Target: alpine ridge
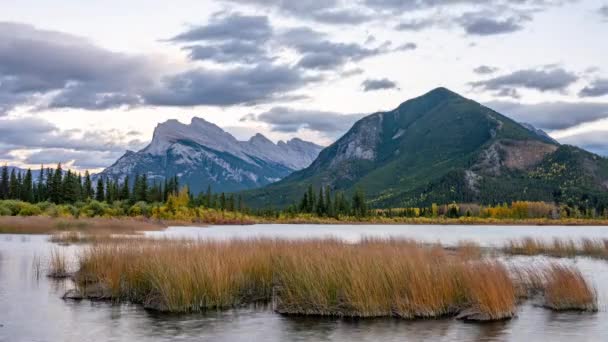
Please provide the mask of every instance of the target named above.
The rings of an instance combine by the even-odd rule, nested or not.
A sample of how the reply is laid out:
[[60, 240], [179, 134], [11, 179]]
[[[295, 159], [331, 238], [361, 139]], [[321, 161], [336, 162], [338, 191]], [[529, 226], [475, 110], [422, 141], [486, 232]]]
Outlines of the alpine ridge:
[[362, 189], [373, 207], [396, 207], [428, 205], [432, 203], [481, 203], [494, 204], [519, 200], [538, 200], [556, 202], [596, 201], [606, 197], [608, 188], [608, 160], [573, 146], [561, 145], [542, 131], [528, 125], [518, 123], [499, 113], [476, 102], [465, 98], [445, 88], [437, 88], [417, 98], [404, 102], [392, 111], [375, 113], [360, 120], [341, 138], [323, 150], [310, 166], [266, 187], [243, 193], [250, 206], [284, 206], [297, 203], [308, 186], [323, 187], [352, 194], [355, 189]]
[[230, 192], [259, 187], [277, 181], [293, 172], [309, 165], [316, 157], [322, 148], [318, 145], [295, 138], [286, 142], [281, 141], [276, 144], [259, 133], [247, 141], [240, 141], [216, 125], [201, 118], [194, 117], [188, 125], [175, 120], [169, 120], [156, 126], [151, 143], [139, 152], [128, 151], [112, 165], [96, 176], [123, 181], [128, 175], [132, 180], [136, 174], [146, 174], [150, 182], [162, 182], [166, 178], [178, 176], [180, 184], [189, 186], [190, 190], [195, 193], [206, 190], [209, 185], [214, 192]]

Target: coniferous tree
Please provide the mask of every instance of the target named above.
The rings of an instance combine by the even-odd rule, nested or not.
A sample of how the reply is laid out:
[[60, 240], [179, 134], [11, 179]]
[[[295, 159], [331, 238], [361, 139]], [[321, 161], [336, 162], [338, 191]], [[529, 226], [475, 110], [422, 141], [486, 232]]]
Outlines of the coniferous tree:
[[59, 163], [53, 174], [49, 183], [49, 197], [52, 202], [57, 204], [62, 203], [63, 199], [62, 188], [62, 167]]
[[308, 203], [307, 211], [308, 213], [312, 213], [314, 210], [314, 206], [316, 201], [314, 192], [313, 187], [311, 184], [308, 189], [308, 199], [307, 203]]
[[85, 173], [83, 188], [83, 196], [85, 200], [88, 200], [94, 198], [94, 192], [92, 183], [90, 175], [88, 171], [88, 169]]
[[120, 195], [120, 199], [122, 200], [126, 200], [126, 201], [130, 200], [131, 194], [130, 196], [129, 179], [128, 174], [125, 178], [121, 188]]
[[35, 192], [34, 194], [36, 203], [37, 202], [41, 202], [46, 200], [46, 191], [44, 174], [44, 167], [42, 164], [41, 166], [38, 177], [38, 181], [36, 183], [35, 188]]
[[8, 166], [4, 165], [1, 172], [0, 179], [0, 199], [8, 199], [9, 193], [9, 177]]
[[226, 197], [224, 192], [222, 192], [220, 196], [220, 208], [223, 212], [226, 208]]
[[319, 190], [319, 194], [317, 198], [316, 213], [319, 216], [324, 216], [325, 212], [326, 212], [324, 200], [323, 188], [321, 187]]
[[211, 185], [208, 185], [205, 198], [205, 206], [209, 208], [210, 206], [211, 208], [212, 194]]
[[100, 202], [103, 202], [105, 199], [104, 182], [102, 177], [99, 177], [97, 181], [97, 183], [95, 195], [95, 199]]
[[329, 217], [333, 217], [336, 215], [335, 214], [332, 201], [331, 198], [331, 194], [330, 187], [329, 185], [325, 187], [325, 197], [326, 215]]
[[145, 202], [149, 199], [147, 198], [148, 192], [147, 175], [144, 173], [141, 178], [140, 181], [140, 187], [138, 197], [139, 197], [139, 201], [143, 201]]
[[235, 199], [233, 194], [231, 194], [228, 196], [227, 203], [227, 210], [232, 212], [235, 211]]
[[21, 200], [28, 202], [34, 202], [33, 183], [32, 174], [31, 169], [28, 169], [23, 180], [21, 192]]
[[353, 212], [355, 216], [359, 217], [363, 217], [367, 216], [367, 207], [365, 201], [365, 196], [362, 190], [361, 189], [357, 189], [354, 194], [353, 196], [352, 205]]
[[9, 183], [8, 196], [9, 199], [18, 199], [19, 197], [19, 189], [20, 183], [19, 185], [18, 180], [16, 174], [15, 169], [12, 169], [10, 175]]

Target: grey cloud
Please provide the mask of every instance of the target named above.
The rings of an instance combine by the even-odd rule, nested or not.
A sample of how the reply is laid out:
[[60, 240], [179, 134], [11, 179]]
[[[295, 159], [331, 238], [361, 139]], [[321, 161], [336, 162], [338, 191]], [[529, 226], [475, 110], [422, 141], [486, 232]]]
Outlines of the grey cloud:
[[604, 118], [608, 118], [608, 103], [592, 103], [582, 102], [578, 103], [558, 102], [550, 102], [534, 104], [523, 104], [515, 102], [494, 101], [485, 104], [489, 107], [520, 122], [527, 122], [538, 128], [545, 130], [557, 130], [564, 129], [588, 122], [592, 122]]
[[330, 24], [358, 24], [370, 21], [372, 17], [360, 11], [343, 9], [333, 9], [327, 10], [318, 11], [311, 13], [311, 17], [317, 21]]
[[604, 17], [605, 20], [608, 20], [608, 5], [604, 5], [598, 10], [600, 15]]
[[355, 6], [349, 6], [351, 3], [336, 0], [307, 0], [301, 1], [279, 0], [225, 0], [223, 1], [242, 4], [251, 5], [251, 4], [276, 9], [291, 16], [312, 20], [323, 23], [330, 24], [359, 24], [373, 19], [373, 17], [362, 8]]
[[483, 12], [477, 13], [466, 13], [461, 16], [458, 21], [468, 34], [475, 35], [484, 36], [508, 33], [511, 33], [523, 29], [523, 23], [531, 20], [530, 16], [523, 15], [500, 19], [490, 17], [490, 14]]
[[[156, 63], [147, 57], [126, 55], [105, 50], [94, 45], [84, 38], [53, 31], [41, 30], [29, 25], [12, 23], [0, 23], [0, 111], [6, 112], [21, 104], [33, 105], [34, 101], [41, 107], [52, 107], [105, 108], [135, 104], [136, 90], [153, 81], [151, 75], [157, 74], [158, 67]], [[39, 103], [41, 96], [50, 93], [54, 95], [48, 103]]]
[[424, 19], [419, 19], [405, 20], [399, 23], [395, 28], [400, 31], [420, 31], [426, 29], [435, 25], [436, 21], [432, 18], [422, 18]]
[[192, 70], [166, 78], [162, 81], [161, 85], [145, 94], [146, 104], [168, 106], [229, 105], [248, 104], [264, 102], [279, 98], [304, 85], [320, 79], [303, 76], [300, 71], [290, 67], [271, 64], [261, 64], [254, 67], [239, 67], [223, 71], [202, 69]]
[[71, 166], [80, 169], [93, 169], [106, 167], [112, 164], [121, 156], [121, 152], [102, 152], [98, 151], [90, 152], [86, 152], [67, 149], [46, 149], [43, 151], [35, 152], [28, 155], [23, 161], [28, 164], [36, 164], [53, 165], [59, 163], [65, 164], [72, 163]]
[[191, 43], [196, 42], [196, 44], [183, 47], [184, 50], [189, 51], [189, 57], [193, 60], [207, 60], [222, 64], [231, 63], [249, 64], [254, 63], [267, 63], [275, 59], [269, 56], [267, 43], [274, 36], [274, 31], [267, 16], [248, 16], [236, 13], [223, 13], [213, 16], [210, 22], [205, 25], [194, 27], [168, 40], [174, 43]]
[[194, 27], [185, 32], [179, 34], [170, 39], [170, 41], [179, 42], [213, 41], [232, 40], [255, 42], [259, 43], [268, 39], [272, 36], [273, 30], [267, 17], [265, 16], [250, 16], [238, 14], [222, 15], [224, 14], [212, 18], [211, 22], [206, 25]]
[[414, 50], [418, 48], [417, 44], [413, 43], [409, 42], [411, 43], [405, 43], [401, 45], [394, 50], [398, 51], [407, 51]]
[[270, 125], [274, 131], [287, 132], [296, 132], [301, 129], [307, 129], [319, 132], [330, 137], [335, 137], [345, 132], [358, 120], [365, 116], [364, 114], [341, 114], [333, 112], [309, 110], [300, 110], [283, 107], [275, 107], [268, 111], [257, 115], [251, 114], [241, 119], [247, 121], [255, 120], [266, 123]]
[[517, 71], [504, 75], [481, 81], [471, 83], [472, 86], [483, 90], [500, 91], [506, 88], [510, 89], [518, 87], [538, 90], [539, 91], [563, 91], [578, 80], [578, 75], [560, 68], [552, 68], [534, 69], [526, 69]]
[[365, 92], [380, 90], [395, 89], [399, 88], [395, 82], [385, 78], [382, 79], [368, 79], [364, 81], [363, 80], [362, 87]]
[[13, 149], [46, 149], [51, 148], [70, 149], [89, 152], [94, 151], [105, 152], [109, 151], [116, 152], [120, 152], [126, 149], [138, 149], [144, 144], [140, 141], [129, 138], [124, 134], [117, 130], [101, 131], [91, 131], [81, 132], [73, 130], [61, 130], [49, 122], [38, 118], [25, 117], [14, 119], [0, 119], [0, 143]]
[[184, 49], [190, 51], [189, 55], [192, 60], [209, 60], [220, 63], [228, 63], [233, 62], [245, 64], [247, 63], [264, 62], [269, 62], [273, 60], [273, 58], [269, 56], [263, 44], [258, 44], [249, 42], [235, 41], [229, 41], [227, 42], [215, 45], [197, 45], [184, 47]]
[[590, 85], [584, 88], [579, 92], [579, 96], [584, 97], [598, 97], [608, 95], [608, 79], [598, 79], [593, 81]]
[[278, 39], [279, 42], [297, 51], [302, 56], [298, 64], [300, 68], [323, 70], [333, 69], [343, 65], [351, 61], [358, 61], [385, 53], [389, 51], [385, 46], [373, 48], [368, 48], [356, 43], [350, 43], [334, 42], [327, 39], [325, 34], [308, 28], [296, 28], [284, 32]]
[[490, 66], [485, 65], [481, 65], [473, 70], [475, 73], [480, 74], [490, 74], [494, 73], [499, 70], [498, 68]]
[[597, 131], [592, 131], [569, 136], [559, 139], [560, 143], [579, 146], [587, 150], [600, 155], [608, 156], [608, 141], [606, 138], [608, 135], [608, 131], [603, 131], [595, 130]]

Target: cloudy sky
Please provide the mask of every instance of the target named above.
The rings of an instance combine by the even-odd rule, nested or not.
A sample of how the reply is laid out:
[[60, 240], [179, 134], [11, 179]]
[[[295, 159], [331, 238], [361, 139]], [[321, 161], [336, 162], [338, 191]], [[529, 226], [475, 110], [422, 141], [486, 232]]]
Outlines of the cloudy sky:
[[167, 1], [153, 0], [57, 1], [2, 0], [0, 15], [0, 163], [25, 166], [62, 162], [73, 168], [97, 170], [110, 164], [127, 149], [137, 150], [147, 144], [157, 123], [173, 118], [186, 122], [196, 115], [221, 126], [240, 139], [247, 139], [258, 131], [275, 140], [297, 137], [328, 145], [362, 115], [393, 108], [404, 101], [442, 85], [485, 104], [517, 120], [534, 124], [564, 143], [575, 144], [608, 156], [608, 1], [604, 0], [300, 0], [187, 0]]

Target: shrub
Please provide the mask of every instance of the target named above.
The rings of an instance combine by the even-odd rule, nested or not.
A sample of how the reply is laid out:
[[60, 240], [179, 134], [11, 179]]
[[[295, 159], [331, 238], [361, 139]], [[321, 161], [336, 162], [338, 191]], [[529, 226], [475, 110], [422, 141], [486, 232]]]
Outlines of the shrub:
[[30, 205], [27, 203], [22, 201], [14, 200], [5, 200], [1, 202], [2, 206], [3, 206], [11, 211], [11, 215], [14, 216], [18, 215], [22, 208], [25, 206]]
[[145, 202], [140, 201], [131, 206], [128, 211], [130, 216], [144, 216], [149, 217], [151, 213], [151, 209], [149, 205]]
[[32, 204], [28, 204], [23, 206], [22, 207], [18, 214], [20, 216], [36, 216], [41, 214], [42, 213], [41, 209], [37, 206]]
[[0, 216], [11, 216], [12, 214], [11, 210], [5, 206], [4, 205], [0, 205]]
[[108, 206], [106, 203], [93, 200], [89, 202], [86, 206], [82, 208], [82, 213], [83, 215], [88, 217], [103, 216], [108, 208]]

